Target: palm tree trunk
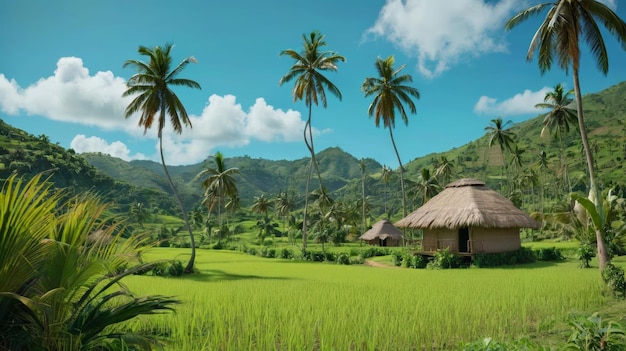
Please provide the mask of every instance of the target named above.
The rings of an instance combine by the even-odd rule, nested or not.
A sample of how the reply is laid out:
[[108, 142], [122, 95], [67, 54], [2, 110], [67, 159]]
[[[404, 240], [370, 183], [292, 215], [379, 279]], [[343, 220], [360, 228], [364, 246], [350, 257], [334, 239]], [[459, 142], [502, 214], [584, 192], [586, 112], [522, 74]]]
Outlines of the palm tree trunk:
[[[589, 193], [590, 199], [598, 208], [600, 213], [602, 213], [602, 204], [595, 180], [595, 176], [594, 161], [591, 148], [590, 149], [584, 121], [582, 98], [579, 81], [578, 69], [574, 67], [573, 72], [575, 96], [576, 96], [577, 112], [580, 133], [584, 149], [589, 173], [590, 185]], [[596, 236], [598, 255], [599, 267], [602, 272], [609, 261], [609, 259], [601, 228], [596, 228]]]
[[561, 166], [564, 170], [564, 176], [566, 180], [566, 183], [568, 187], [568, 190], [571, 194], [572, 190], [571, 181], [570, 181], [567, 162], [564, 158], [564, 149], [561, 130], [559, 126], [558, 133], [559, 133], [560, 151], [560, 156]]
[[[185, 273], [193, 273], [196, 253], [195, 242], [194, 236], [183, 204], [181, 199], [174, 185], [166, 165], [164, 158], [162, 143], [162, 138], [161, 131], [159, 131], [159, 143], [160, 155], [162, 163], [163, 168], [170, 186], [174, 194], [182, 213], [183, 219], [190, 236], [191, 254], [190, 258], [187, 265], [185, 269]], [[164, 113], [162, 108], [161, 113]]]
[[391, 126], [390, 128], [389, 126], [390, 135], [393, 147], [399, 163], [400, 169], [401, 192], [402, 196], [402, 203], [403, 217], [406, 217], [407, 213], [406, 212], [406, 198], [405, 193], [404, 174], [404, 170], [396, 145], [393, 135]]

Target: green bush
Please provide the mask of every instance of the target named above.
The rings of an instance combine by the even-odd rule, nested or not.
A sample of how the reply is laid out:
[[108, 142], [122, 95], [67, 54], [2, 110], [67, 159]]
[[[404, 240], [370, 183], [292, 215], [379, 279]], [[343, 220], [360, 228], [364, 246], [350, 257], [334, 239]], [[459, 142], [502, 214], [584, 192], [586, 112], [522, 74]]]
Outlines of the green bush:
[[257, 249], [253, 247], [251, 247], [247, 249], [247, 253], [251, 255], [256, 256], [257, 254]]
[[350, 257], [348, 253], [343, 252], [336, 254], [336, 260], [337, 264], [348, 265], [352, 264], [351, 263]]
[[442, 250], [438, 250], [435, 254], [433, 259], [434, 260], [427, 264], [427, 268], [434, 269], [441, 269], [460, 268], [461, 260], [459, 256], [451, 253], [449, 248], [447, 248]]
[[480, 268], [489, 267], [496, 267], [509, 265], [530, 263], [536, 261], [536, 256], [532, 249], [523, 247], [522, 246], [519, 250], [510, 252], [477, 254], [472, 257], [472, 266]]
[[183, 263], [179, 260], [173, 260], [168, 264], [167, 269], [169, 275], [172, 276], [182, 276], [184, 273], [184, 268]]
[[365, 250], [360, 252], [360, 256], [364, 259], [366, 259], [372, 257], [381, 256], [385, 256], [390, 254], [390, 250], [388, 249], [377, 247], [369, 247], [369, 248]]
[[422, 269], [427, 267], [428, 261], [427, 257], [423, 255], [417, 254], [414, 257], [414, 268]]
[[535, 252], [536, 259], [540, 261], [560, 261], [564, 259], [563, 254], [562, 256], [561, 250], [555, 247], [551, 247], [553, 248], [546, 248], [536, 249]]
[[604, 281], [611, 291], [615, 297], [626, 297], [626, 283], [624, 275], [624, 270], [620, 267], [616, 266], [611, 263], [608, 263], [605, 268], [602, 272], [602, 277]]
[[393, 264], [396, 266], [401, 266], [403, 262], [404, 257], [403, 257], [404, 255], [402, 251], [392, 251], [391, 255], [392, 257]]
[[293, 251], [289, 249], [285, 248], [284, 247], [281, 251], [280, 258], [285, 259], [293, 259], [294, 255], [293, 256]]
[[577, 255], [580, 262], [579, 266], [581, 267], [579, 268], [590, 268], [590, 264], [589, 263], [591, 260], [596, 255], [595, 248], [590, 245], [586, 244], [582, 244], [577, 250]]

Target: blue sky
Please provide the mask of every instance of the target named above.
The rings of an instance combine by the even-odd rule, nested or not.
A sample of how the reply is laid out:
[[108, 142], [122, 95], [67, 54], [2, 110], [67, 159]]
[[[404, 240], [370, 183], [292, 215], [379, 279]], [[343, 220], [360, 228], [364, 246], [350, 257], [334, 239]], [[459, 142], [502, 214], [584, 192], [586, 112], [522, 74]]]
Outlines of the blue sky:
[[[404, 73], [410, 74], [422, 97], [416, 101], [417, 114], [410, 115], [407, 127], [398, 118], [394, 134], [403, 163], [432, 152], [442, 152], [482, 136], [490, 120], [498, 116], [517, 123], [540, 114], [534, 107], [557, 82], [572, 88], [572, 79], [557, 68], [541, 76], [536, 64], [525, 60], [526, 49], [541, 18], [537, 17], [506, 33], [502, 26], [515, 12], [537, 1], [434, 0], [319, 0], [314, 2], [274, 0], [189, 1], [88, 1], [10, 0], [0, 2], [0, 119], [35, 135], [47, 134], [51, 141], [80, 152], [100, 151], [124, 159], [158, 159], [156, 128], [144, 135], [135, 118], [124, 119], [124, 110], [129, 100], [121, 97], [127, 79], [135, 72], [122, 67], [126, 59], [144, 59], [136, 53], [139, 45], [150, 46], [174, 43], [173, 55], [175, 63], [194, 55], [199, 63], [187, 66], [181, 77], [193, 79], [201, 85], [203, 90], [175, 89], [192, 119], [193, 126], [179, 136], [165, 129], [166, 162], [173, 165], [198, 163], [220, 150], [227, 157], [247, 155], [256, 158], [293, 160], [309, 156], [301, 135], [307, 110], [303, 102], [293, 102], [291, 84], [279, 86], [278, 82], [294, 62], [278, 53], [285, 49], [301, 49], [302, 35], [316, 29], [326, 35], [327, 48], [346, 57], [347, 61], [326, 76], [343, 92], [342, 102], [330, 95], [327, 108], [313, 106], [316, 151], [337, 146], [359, 158], [369, 157], [394, 168], [398, 167], [387, 129], [377, 128], [366, 112], [371, 100], [364, 98], [360, 88], [365, 77], [375, 76], [374, 61], [394, 54], [397, 65], [405, 64]], [[606, 33], [611, 68], [607, 77], [598, 72], [585, 49], [582, 56], [581, 81], [583, 93], [597, 92], [626, 79], [626, 53], [615, 39]], [[626, 19], [626, 4], [617, 0], [603, 1]]]

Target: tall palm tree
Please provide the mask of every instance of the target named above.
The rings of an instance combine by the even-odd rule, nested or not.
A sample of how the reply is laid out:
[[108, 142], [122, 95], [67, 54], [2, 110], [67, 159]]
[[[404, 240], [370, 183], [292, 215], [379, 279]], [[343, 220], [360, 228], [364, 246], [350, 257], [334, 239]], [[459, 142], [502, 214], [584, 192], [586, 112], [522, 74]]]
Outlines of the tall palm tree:
[[516, 135], [511, 131], [509, 127], [512, 123], [512, 121], [503, 122], [502, 117], [498, 117], [491, 120], [491, 124], [485, 127], [489, 140], [488, 144], [490, 149], [494, 144], [498, 144], [499, 148], [501, 152], [502, 162], [502, 168], [503, 174], [506, 167], [505, 150], [511, 152], [515, 143]]
[[176, 133], [181, 134], [183, 125], [192, 127], [185, 108], [177, 96], [169, 87], [174, 86], [180, 86], [201, 89], [200, 85], [193, 80], [177, 77], [190, 62], [196, 63], [196, 59], [192, 56], [185, 59], [172, 69], [172, 61], [171, 52], [173, 45], [168, 43], [164, 47], [156, 46], [151, 49], [141, 45], [138, 50], [139, 54], [145, 56], [150, 60], [146, 63], [140, 60], [128, 60], [124, 63], [124, 67], [131, 66], [139, 72], [132, 76], [127, 82], [128, 89], [123, 93], [124, 97], [137, 95], [126, 108], [125, 113], [126, 118], [132, 117], [135, 113], [140, 112], [139, 126], [144, 127], [144, 135], [157, 118], [157, 123], [160, 155], [163, 168], [168, 181], [181, 210], [184, 222], [189, 233], [192, 254], [185, 269], [185, 273], [192, 273], [195, 261], [195, 239], [184, 206], [172, 180], [165, 162], [163, 151], [162, 133], [168, 116], [173, 128]]
[[256, 213], [264, 215], [266, 217], [272, 204], [272, 200], [266, 198], [264, 194], [259, 195], [261, 196], [256, 196], [254, 197], [255, 201], [251, 208], [252, 211]]
[[[582, 94], [580, 88], [579, 74], [581, 53], [580, 46], [582, 39], [586, 42], [599, 70], [606, 75], [609, 68], [608, 55], [602, 34], [598, 25], [598, 20], [619, 42], [626, 51], [626, 23], [621, 19], [607, 6], [600, 1], [590, 0], [558, 0], [554, 2], [538, 4], [516, 14], [506, 23], [505, 28], [509, 30], [530, 17], [538, 14], [547, 8], [547, 14], [531, 41], [526, 58], [532, 60], [534, 53], [538, 51], [538, 63], [540, 71], [544, 73], [550, 69], [554, 60], [567, 74], [571, 66], [577, 107], [577, 117], [582, 141], [585, 151], [590, 183], [590, 199], [601, 209], [602, 203], [595, 179], [594, 160], [588, 139], [584, 122]], [[596, 233], [599, 267], [602, 271], [610, 260], [601, 231], [597, 229]]]
[[232, 203], [233, 207], [238, 204], [238, 191], [234, 176], [239, 173], [239, 168], [227, 168], [225, 163], [223, 154], [218, 151], [212, 158], [214, 162], [214, 167], [208, 167], [199, 173], [195, 179], [206, 177], [201, 184], [205, 191], [203, 202], [206, 204], [210, 214], [213, 206], [217, 204], [218, 214], [218, 225], [221, 231], [223, 226], [222, 209], [226, 205], [227, 201]]
[[279, 193], [274, 202], [275, 209], [278, 215], [283, 218], [283, 228], [286, 228], [288, 236], [289, 238], [289, 228], [287, 225], [287, 220], [290, 215], [294, 205], [292, 198], [287, 191]]
[[292, 92], [295, 101], [304, 100], [308, 110], [308, 116], [303, 133], [305, 143], [311, 155], [305, 193], [305, 205], [303, 215], [303, 249], [307, 244], [307, 218], [309, 189], [312, 172], [312, 168], [316, 167], [320, 188], [323, 189], [321, 174], [315, 156], [311, 121], [313, 104], [317, 105], [320, 100], [323, 107], [327, 107], [326, 89], [341, 100], [342, 96], [340, 90], [321, 73], [325, 71], [337, 71], [337, 63], [346, 61], [344, 57], [332, 51], [320, 51], [327, 45], [324, 40], [325, 36], [314, 30], [308, 36], [303, 33], [302, 37], [304, 46], [301, 52], [291, 49], [283, 50], [280, 55], [287, 55], [296, 61], [287, 74], [280, 79], [279, 84], [287, 83], [294, 79], [296, 80]]
[[549, 170], [548, 160], [546, 152], [543, 150], [539, 153], [537, 162], [539, 173], [539, 184], [541, 184], [540, 193], [541, 191], [540, 198], [540, 210], [543, 214], [544, 210], [544, 202], [545, 194], [544, 196], [545, 191], [544, 186], [545, 182], [544, 173]]
[[366, 97], [374, 96], [373, 100], [368, 109], [368, 116], [374, 117], [375, 125], [379, 127], [382, 119], [384, 127], [389, 129], [390, 137], [400, 168], [400, 176], [402, 197], [403, 217], [406, 216], [406, 199], [404, 179], [404, 168], [399, 155], [393, 135], [393, 128], [395, 128], [395, 123], [396, 109], [399, 113], [406, 126], [408, 123], [408, 117], [404, 106], [406, 105], [412, 114], [416, 114], [416, 108], [412, 98], [419, 99], [420, 95], [417, 89], [405, 84], [412, 82], [412, 78], [409, 74], [400, 75], [401, 71], [406, 67], [402, 65], [397, 69], [393, 68], [395, 61], [394, 56], [390, 56], [385, 59], [377, 58], [375, 64], [379, 77], [367, 77], [362, 85], [362, 90]]
[[535, 104], [535, 108], [548, 109], [552, 110], [546, 114], [543, 120], [543, 126], [541, 134], [543, 135], [546, 130], [553, 132], [554, 138], [558, 138], [560, 147], [560, 163], [563, 170], [565, 179], [568, 186], [569, 193], [572, 189], [569, 177], [568, 166], [564, 156], [564, 148], [562, 134], [570, 131], [570, 124], [577, 124], [576, 110], [569, 107], [573, 101], [569, 96], [574, 93], [574, 89], [565, 92], [563, 87], [560, 83], [555, 86], [554, 91], [547, 92], [543, 103]]

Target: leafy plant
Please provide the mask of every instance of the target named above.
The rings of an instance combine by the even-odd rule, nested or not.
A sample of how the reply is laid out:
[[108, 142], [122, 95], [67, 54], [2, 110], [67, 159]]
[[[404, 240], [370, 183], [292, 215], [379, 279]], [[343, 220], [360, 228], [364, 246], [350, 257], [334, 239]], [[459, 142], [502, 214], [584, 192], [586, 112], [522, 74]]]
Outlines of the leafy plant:
[[572, 333], [570, 335], [566, 346], [566, 350], [597, 351], [620, 351], [626, 349], [626, 333], [622, 326], [617, 323], [612, 321], [608, 322], [604, 322], [595, 312], [592, 316], [586, 318], [582, 317], [574, 317], [570, 319], [569, 324], [572, 329]]
[[430, 262], [427, 267], [433, 269], [443, 269], [456, 268], [460, 267], [461, 262], [460, 257], [450, 252], [449, 248], [441, 249], [437, 251], [434, 255], [433, 261]]
[[595, 250], [591, 245], [587, 244], [583, 244], [577, 249], [577, 253], [580, 264], [579, 263], [580, 268], [590, 268], [590, 264], [589, 263], [594, 256], [596, 255]]
[[606, 266], [602, 273], [602, 278], [613, 294], [614, 296], [623, 298], [626, 297], [626, 282], [624, 274], [624, 270], [620, 267], [616, 266], [609, 262]]
[[107, 215], [107, 207], [92, 195], [76, 196], [62, 202], [62, 192], [51, 192], [49, 183], [41, 181], [41, 175], [36, 176], [26, 183], [14, 175], [6, 179], [0, 196], [0, 257], [0, 349], [20, 350], [90, 350], [123, 349], [150, 350], [157, 342], [154, 335], [147, 331], [130, 331], [125, 329], [122, 323], [142, 315], [171, 311], [178, 301], [164, 296], [135, 296], [120, 282], [123, 278], [152, 268], [153, 264], [137, 264], [128, 270], [129, 263], [136, 263], [136, 258], [145, 242], [142, 238], [133, 237], [123, 240], [124, 228], [114, 218]]

